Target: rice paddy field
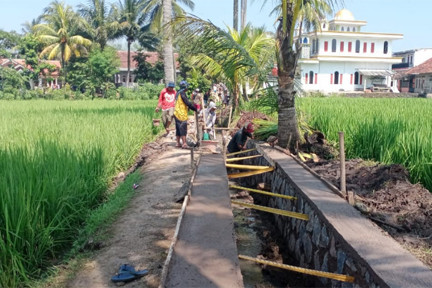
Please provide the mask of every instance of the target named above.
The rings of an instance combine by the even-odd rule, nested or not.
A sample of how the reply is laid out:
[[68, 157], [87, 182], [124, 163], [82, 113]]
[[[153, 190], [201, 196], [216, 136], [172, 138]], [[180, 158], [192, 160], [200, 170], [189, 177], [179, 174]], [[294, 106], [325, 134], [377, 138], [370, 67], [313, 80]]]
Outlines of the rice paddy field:
[[143, 143], [152, 141], [157, 133], [151, 125], [157, 100], [139, 101], [55, 101], [33, 100], [31, 101], [1, 101], [0, 106], [0, 287], [21, 287], [26, 281], [40, 276], [49, 265], [55, 262], [58, 257], [70, 247], [89, 214], [94, 209], [104, 200], [111, 180], [117, 173], [130, 167], [139, 153]]
[[432, 100], [423, 98], [355, 98], [328, 97], [324, 98], [300, 98], [297, 103], [302, 111], [306, 112], [308, 124], [324, 133], [327, 139], [337, 143], [339, 139], [338, 132], [343, 131], [345, 135], [346, 158], [360, 158], [373, 160], [385, 163], [395, 163], [404, 165], [408, 170], [413, 183], [421, 182], [429, 191], [432, 191]]

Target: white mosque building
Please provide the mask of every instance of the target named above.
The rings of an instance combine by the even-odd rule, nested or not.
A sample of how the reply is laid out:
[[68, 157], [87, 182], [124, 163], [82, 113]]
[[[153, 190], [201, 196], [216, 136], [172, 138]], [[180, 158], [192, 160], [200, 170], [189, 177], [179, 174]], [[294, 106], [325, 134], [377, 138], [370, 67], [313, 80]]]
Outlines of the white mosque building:
[[319, 91], [325, 93], [357, 91], [390, 91], [397, 92], [396, 83], [393, 79], [392, 64], [401, 63], [403, 57], [392, 57], [392, 41], [403, 38], [403, 34], [396, 34], [361, 32], [362, 28], [368, 22], [356, 20], [350, 11], [343, 9], [336, 13], [333, 20], [321, 22], [321, 29], [301, 35], [303, 45], [301, 54], [298, 64], [301, 76], [302, 90], [307, 91]]

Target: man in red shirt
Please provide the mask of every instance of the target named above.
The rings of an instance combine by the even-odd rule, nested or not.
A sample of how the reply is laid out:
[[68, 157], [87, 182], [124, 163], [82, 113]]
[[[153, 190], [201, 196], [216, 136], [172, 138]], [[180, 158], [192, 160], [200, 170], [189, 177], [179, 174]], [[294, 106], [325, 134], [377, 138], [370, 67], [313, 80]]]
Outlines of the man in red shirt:
[[169, 127], [173, 119], [174, 114], [175, 100], [176, 92], [174, 88], [175, 88], [175, 83], [173, 82], [169, 82], [166, 88], [162, 89], [157, 106], [155, 110], [157, 113], [161, 108], [162, 110], [162, 121], [167, 133], [166, 135], [168, 135], [169, 131]]

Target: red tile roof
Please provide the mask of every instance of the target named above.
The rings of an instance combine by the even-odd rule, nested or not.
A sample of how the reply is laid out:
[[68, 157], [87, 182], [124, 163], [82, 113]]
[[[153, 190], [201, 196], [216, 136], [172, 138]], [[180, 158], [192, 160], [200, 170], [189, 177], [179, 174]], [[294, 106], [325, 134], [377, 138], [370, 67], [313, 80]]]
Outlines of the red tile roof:
[[430, 58], [430, 59], [417, 66], [412, 68], [405, 73], [407, 74], [427, 74], [432, 73], [432, 58]]
[[[127, 51], [117, 51], [117, 54], [120, 60], [120, 67], [118, 67], [122, 70], [126, 70], [127, 68]], [[159, 60], [159, 56], [158, 52], [143, 52], [150, 57], [146, 57], [146, 61], [152, 65], [153, 65]], [[133, 60], [135, 55], [137, 55], [137, 51], [132, 51], [130, 52], [131, 58], [130, 65], [132, 70], [133, 69], [137, 68], [137, 62]], [[178, 54], [174, 52], [174, 55], [176, 59], [178, 58]], [[179, 63], [177, 61], [176, 64], [177, 68], [179, 67]]]

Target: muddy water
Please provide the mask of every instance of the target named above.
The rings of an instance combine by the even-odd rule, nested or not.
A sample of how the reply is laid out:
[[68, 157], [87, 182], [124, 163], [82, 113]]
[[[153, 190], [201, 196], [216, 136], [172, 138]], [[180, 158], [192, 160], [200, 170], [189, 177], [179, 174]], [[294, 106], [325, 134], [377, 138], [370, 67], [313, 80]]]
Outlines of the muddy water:
[[[243, 208], [237, 206], [233, 210], [235, 225], [235, 229], [237, 240], [237, 248], [239, 254], [249, 256], [254, 258], [266, 253], [265, 251], [269, 249], [268, 244], [264, 242], [262, 235], [268, 232], [267, 221], [258, 213], [254, 210]], [[289, 287], [289, 286], [284, 277], [279, 277], [267, 269], [263, 269], [261, 265], [253, 262], [240, 259], [240, 266], [243, 277], [244, 287], [249, 288], [253, 288], [258, 287], [262, 288], [279, 287]], [[283, 273], [283, 271], [276, 271], [277, 274]]]

